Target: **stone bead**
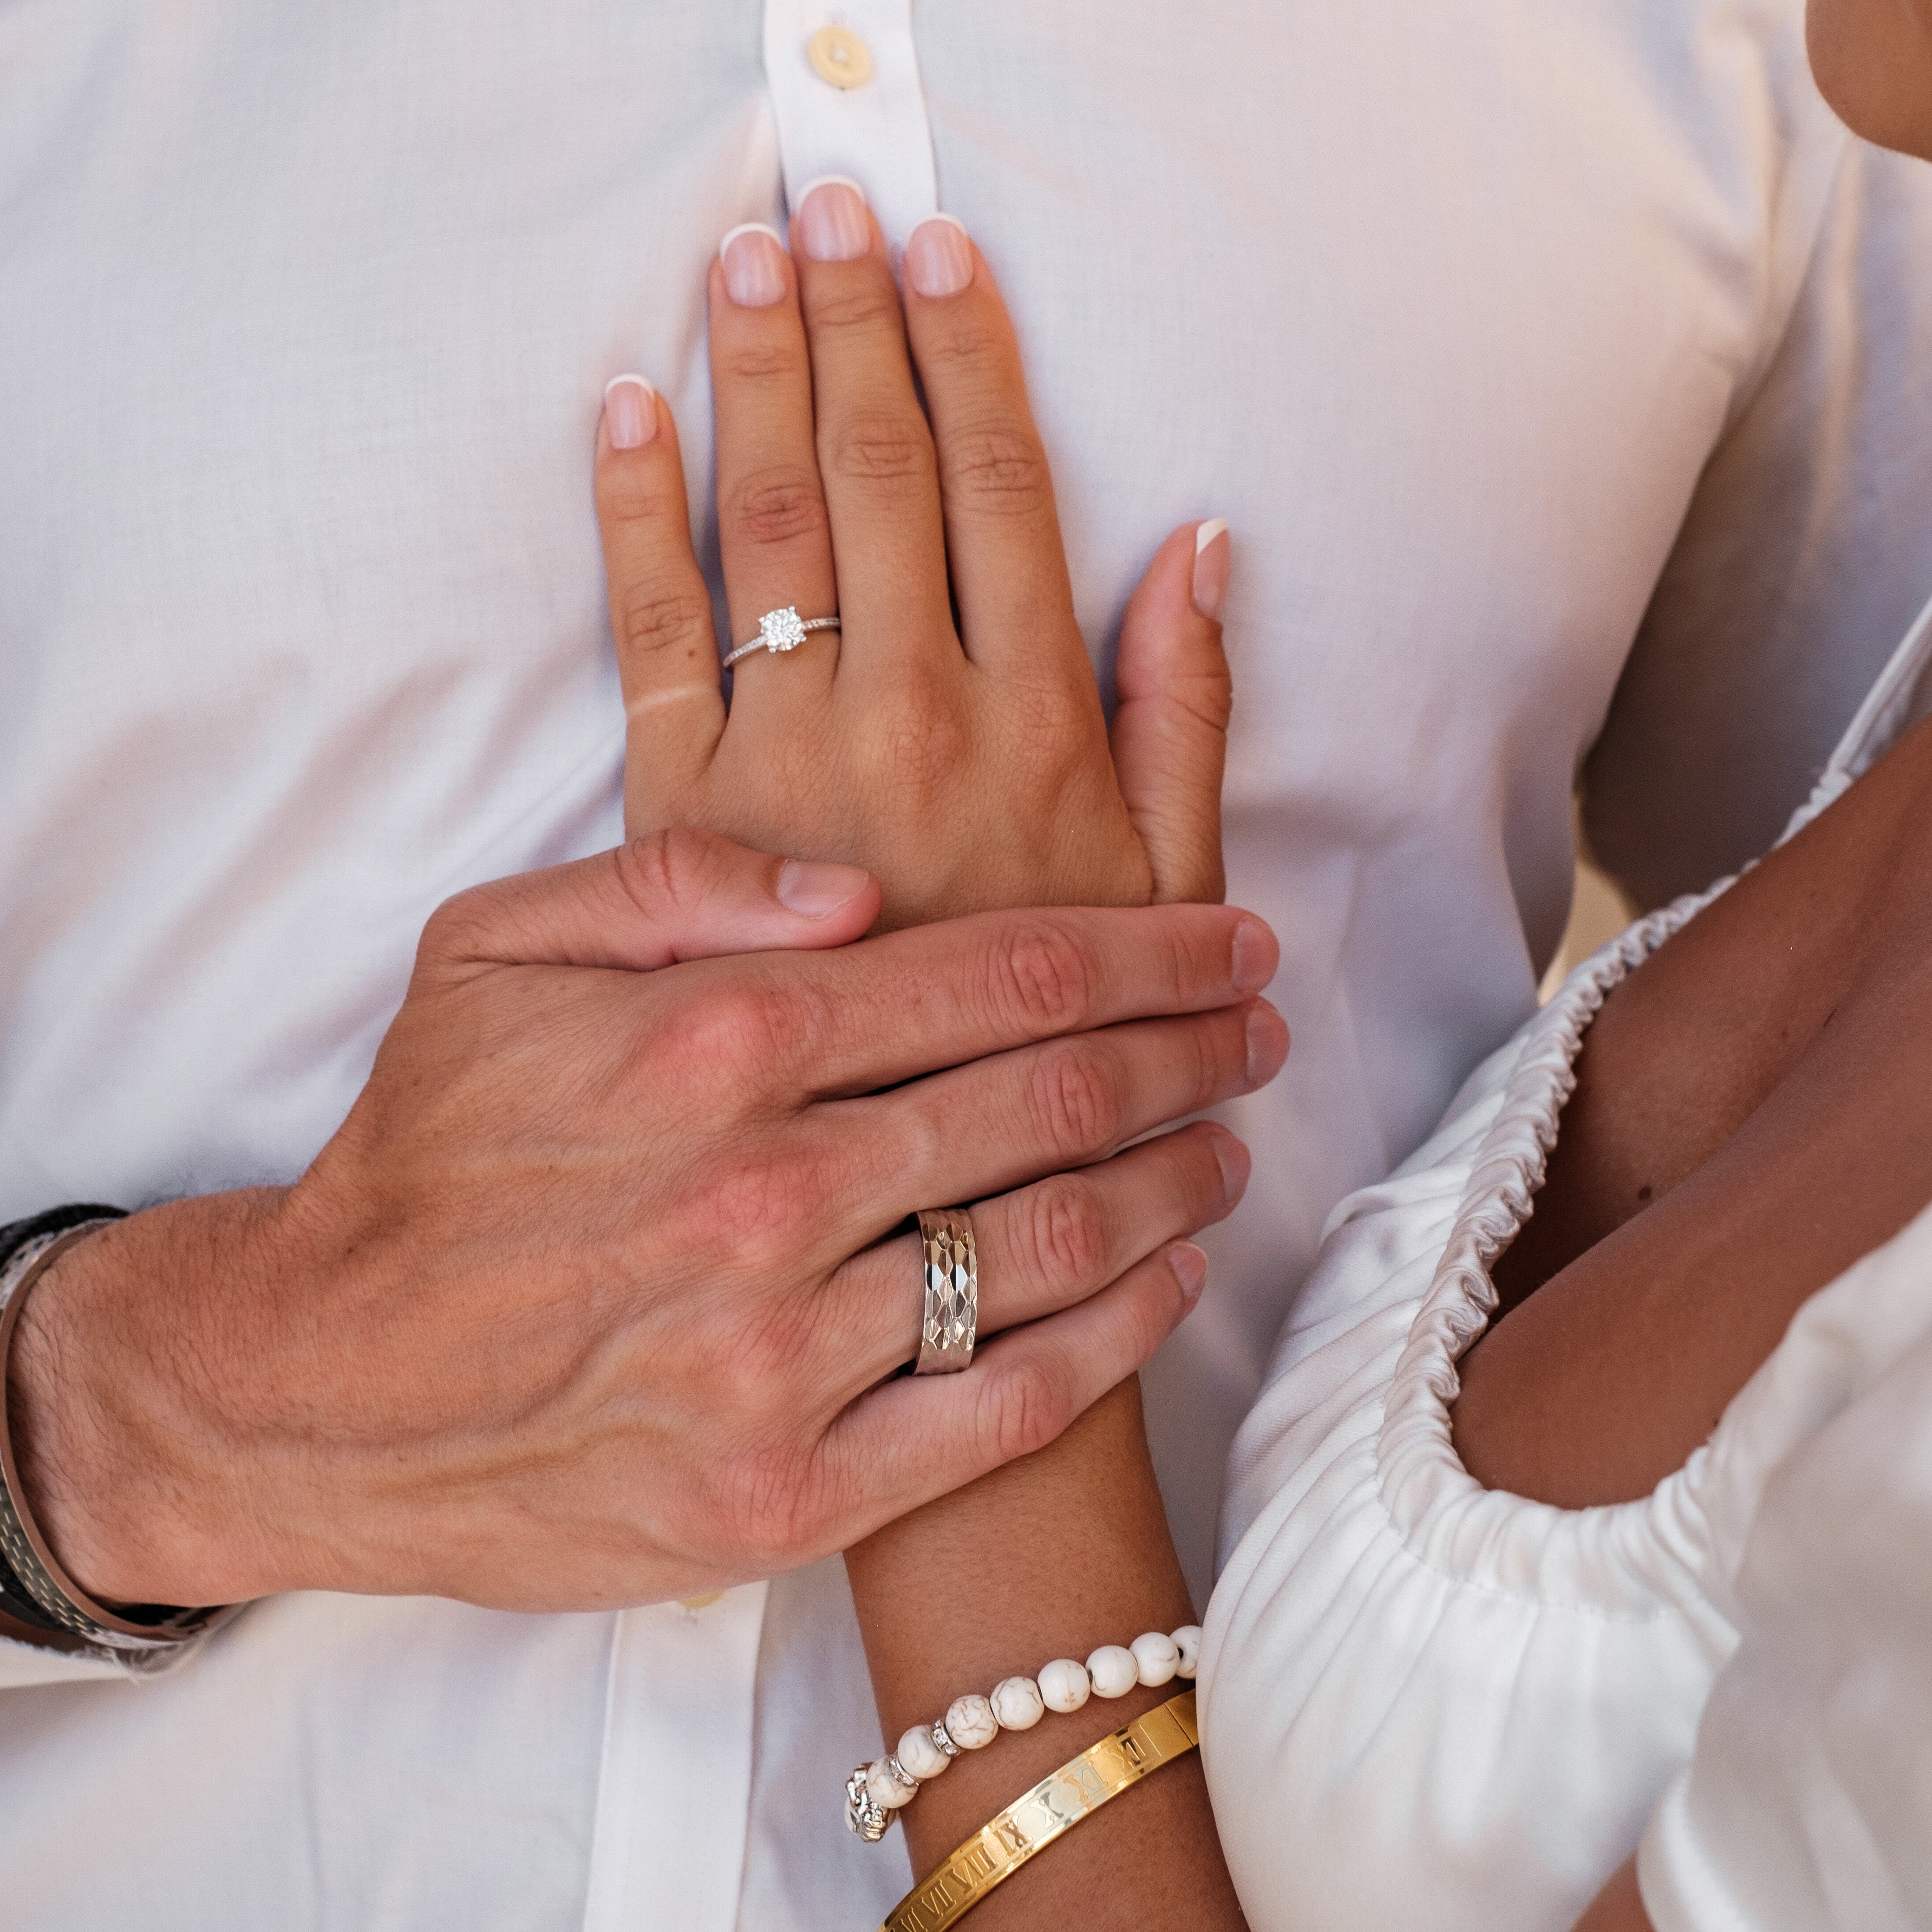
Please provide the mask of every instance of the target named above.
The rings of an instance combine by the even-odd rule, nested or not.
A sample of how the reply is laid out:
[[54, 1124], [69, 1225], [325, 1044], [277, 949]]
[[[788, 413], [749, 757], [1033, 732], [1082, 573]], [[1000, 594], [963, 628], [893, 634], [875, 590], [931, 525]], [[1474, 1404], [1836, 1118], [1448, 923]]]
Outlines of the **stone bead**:
[[989, 1694], [992, 1711], [1002, 1729], [1016, 1731], [1030, 1728], [1040, 1721], [1046, 1710], [1040, 1690], [1034, 1678], [1016, 1676], [1000, 1682]]
[[1124, 1696], [1138, 1682], [1138, 1666], [1132, 1652], [1123, 1646], [1111, 1644], [1096, 1649], [1085, 1662], [1094, 1694], [1108, 1700]]
[[895, 1754], [901, 1766], [916, 1780], [923, 1782], [936, 1777], [946, 1770], [950, 1761], [934, 1740], [928, 1728], [921, 1726], [909, 1729], [900, 1739]]
[[1189, 1624], [1172, 1633], [1172, 1638], [1180, 1654], [1175, 1675], [1181, 1678], [1191, 1680], [1196, 1676], [1202, 1632], [1200, 1626]]
[[992, 1742], [1000, 1727], [988, 1698], [970, 1694], [956, 1700], [949, 1707], [944, 1718], [946, 1730], [955, 1744], [964, 1750], [976, 1750]]
[[1078, 1662], [1068, 1659], [1058, 1659], [1041, 1668], [1036, 1680], [1042, 1702], [1047, 1708], [1059, 1713], [1071, 1713], [1081, 1708], [1089, 1699], [1092, 1688], [1085, 1668]]
[[1170, 1636], [1163, 1633], [1149, 1632], [1136, 1637], [1131, 1647], [1140, 1684], [1151, 1688], [1164, 1685], [1175, 1676], [1179, 1658], [1178, 1648]]
[[873, 1762], [866, 1772], [866, 1790], [874, 1802], [888, 1810], [902, 1808], [916, 1794], [916, 1784], [902, 1784], [892, 1772], [886, 1761], [883, 1758]]

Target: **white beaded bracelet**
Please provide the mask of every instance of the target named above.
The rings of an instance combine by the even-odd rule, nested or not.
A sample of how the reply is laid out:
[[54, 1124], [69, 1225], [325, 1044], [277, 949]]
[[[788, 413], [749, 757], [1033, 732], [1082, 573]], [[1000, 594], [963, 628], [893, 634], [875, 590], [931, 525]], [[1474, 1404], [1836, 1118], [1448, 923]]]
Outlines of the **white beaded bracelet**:
[[1191, 1624], [1168, 1634], [1150, 1631], [1136, 1639], [1131, 1646], [1103, 1646], [1082, 1664], [1064, 1658], [1049, 1662], [1033, 1678], [1016, 1676], [1000, 1681], [988, 1695], [961, 1696], [929, 1727], [914, 1726], [885, 1756], [854, 1770], [846, 1784], [848, 1828], [870, 1844], [880, 1840], [896, 1814], [915, 1796], [920, 1784], [940, 1775], [962, 1750], [983, 1748], [1001, 1731], [1031, 1729], [1048, 1710], [1067, 1714], [1079, 1710], [1092, 1696], [1117, 1699], [1138, 1685], [1159, 1687], [1178, 1677], [1191, 1680], [1196, 1674], [1202, 1632]]

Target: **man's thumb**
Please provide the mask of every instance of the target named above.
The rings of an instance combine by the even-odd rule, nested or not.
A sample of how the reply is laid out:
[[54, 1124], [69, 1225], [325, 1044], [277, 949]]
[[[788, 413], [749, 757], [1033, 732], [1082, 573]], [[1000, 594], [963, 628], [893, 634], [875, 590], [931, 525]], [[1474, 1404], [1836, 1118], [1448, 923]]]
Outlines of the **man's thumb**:
[[766, 855], [694, 827], [671, 827], [580, 861], [504, 879], [460, 893], [438, 909], [425, 930], [421, 958], [447, 967], [478, 964], [549, 964], [646, 971], [686, 960], [767, 950], [812, 950], [843, 944], [863, 934], [878, 915], [880, 890], [872, 874], [856, 867]]

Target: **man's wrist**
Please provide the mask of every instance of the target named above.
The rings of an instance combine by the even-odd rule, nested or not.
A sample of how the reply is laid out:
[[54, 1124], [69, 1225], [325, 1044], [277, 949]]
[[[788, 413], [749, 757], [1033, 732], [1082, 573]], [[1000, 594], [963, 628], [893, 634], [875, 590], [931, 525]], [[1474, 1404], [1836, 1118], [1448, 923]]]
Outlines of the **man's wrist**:
[[68, 1247], [38, 1277], [22, 1308], [8, 1364], [10, 1433], [22, 1496], [60, 1567], [88, 1594], [104, 1603], [194, 1604], [231, 1601], [256, 1592], [232, 1587], [260, 1565], [249, 1533], [250, 1514], [235, 1507], [233, 1459], [223, 1453], [217, 1407], [201, 1399], [203, 1386], [225, 1368], [209, 1339], [222, 1325], [204, 1319], [212, 1271], [248, 1264], [279, 1194], [262, 1190], [185, 1201], [130, 1216]]

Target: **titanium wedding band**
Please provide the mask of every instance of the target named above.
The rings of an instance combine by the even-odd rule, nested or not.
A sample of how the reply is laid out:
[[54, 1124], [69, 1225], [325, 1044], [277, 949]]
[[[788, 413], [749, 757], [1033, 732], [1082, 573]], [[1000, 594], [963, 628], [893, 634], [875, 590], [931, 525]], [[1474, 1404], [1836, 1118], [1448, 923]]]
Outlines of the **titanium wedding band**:
[[976, 1244], [969, 1216], [963, 1208], [921, 1210], [918, 1216], [921, 1243], [923, 1311], [920, 1348], [914, 1371], [916, 1375], [956, 1372], [970, 1366], [976, 1331], [978, 1284]]
[[723, 667], [729, 668], [741, 659], [760, 650], [772, 653], [788, 652], [797, 647], [812, 631], [842, 628], [838, 615], [801, 620], [795, 607], [786, 607], [766, 613], [760, 620], [758, 637], [731, 651], [723, 660]]

